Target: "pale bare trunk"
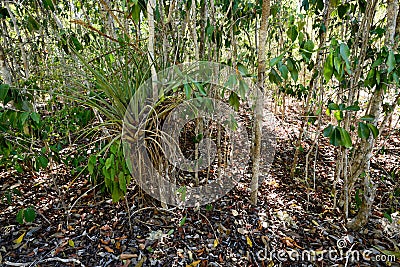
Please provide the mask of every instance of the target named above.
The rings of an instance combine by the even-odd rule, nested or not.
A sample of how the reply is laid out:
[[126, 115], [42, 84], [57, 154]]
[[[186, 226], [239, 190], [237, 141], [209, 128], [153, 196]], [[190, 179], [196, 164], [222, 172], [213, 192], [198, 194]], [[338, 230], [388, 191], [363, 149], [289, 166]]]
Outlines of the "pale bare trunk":
[[254, 113], [255, 114], [254, 123], [254, 139], [252, 152], [253, 152], [252, 178], [250, 188], [251, 186], [251, 202], [253, 205], [257, 205], [258, 196], [259, 178], [260, 173], [261, 145], [261, 133], [264, 98], [264, 84], [266, 65], [266, 53], [265, 49], [267, 34], [267, 29], [268, 19], [270, 15], [270, 0], [263, 0], [262, 7], [262, 12], [261, 23], [259, 33], [258, 58], [258, 79], [257, 83], [258, 89], [256, 95], [256, 105]]
[[[374, 185], [369, 172], [370, 162], [372, 155], [372, 151], [375, 144], [375, 140], [372, 135], [368, 140], [363, 140], [357, 150], [356, 150], [354, 159], [351, 165], [352, 165], [349, 182], [349, 188], [352, 189], [359, 176], [365, 172], [364, 181], [364, 191], [362, 204], [355, 218], [352, 219], [347, 225], [349, 229], [357, 230], [364, 226], [368, 221], [374, 200], [376, 187]], [[396, 25], [399, 8], [398, 0], [389, 0], [387, 8], [387, 27], [385, 43], [390, 50], [393, 48], [396, 29]], [[381, 110], [384, 94], [383, 89], [376, 88], [370, 100], [370, 107], [367, 114], [372, 115], [375, 117], [373, 124], [377, 126]], [[368, 21], [372, 24], [372, 14]]]
[[12, 77], [8, 64], [5, 53], [3, 48], [0, 43], [0, 66], [3, 83], [10, 85], [12, 85], [13, 80]]

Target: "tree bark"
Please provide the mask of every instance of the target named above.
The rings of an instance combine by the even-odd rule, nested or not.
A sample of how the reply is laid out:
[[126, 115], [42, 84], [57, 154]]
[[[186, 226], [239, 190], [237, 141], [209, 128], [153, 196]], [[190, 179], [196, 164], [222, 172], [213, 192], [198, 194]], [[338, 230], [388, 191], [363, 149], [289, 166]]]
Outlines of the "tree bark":
[[262, 5], [262, 12], [261, 23], [259, 32], [258, 59], [258, 76], [257, 83], [258, 89], [256, 93], [256, 101], [254, 127], [254, 142], [252, 151], [253, 153], [252, 176], [251, 185], [251, 196], [250, 200], [253, 205], [257, 205], [258, 195], [259, 179], [260, 171], [261, 135], [262, 119], [264, 96], [264, 85], [266, 65], [266, 53], [265, 49], [267, 34], [267, 29], [268, 19], [270, 15], [270, 0], [263, 0]]
[[[365, 172], [364, 181], [364, 191], [362, 204], [355, 218], [353, 218], [347, 225], [349, 229], [358, 230], [364, 226], [368, 221], [372, 208], [376, 191], [376, 188], [370, 176], [369, 170], [370, 164], [370, 160], [372, 156], [372, 151], [375, 144], [375, 140], [372, 135], [368, 140], [363, 140], [360, 146], [356, 151], [355, 157], [353, 162], [351, 165], [351, 179], [349, 182], [349, 189], [352, 189], [356, 181], [364, 171]], [[387, 26], [385, 38], [385, 44], [389, 50], [393, 49], [396, 31], [396, 26], [399, 9], [399, 5], [398, 0], [388, 0], [387, 9]], [[376, 88], [370, 100], [370, 106], [368, 114], [375, 117], [373, 124], [377, 126], [381, 111], [384, 93], [382, 88]], [[381, 131], [383, 130], [381, 126]]]

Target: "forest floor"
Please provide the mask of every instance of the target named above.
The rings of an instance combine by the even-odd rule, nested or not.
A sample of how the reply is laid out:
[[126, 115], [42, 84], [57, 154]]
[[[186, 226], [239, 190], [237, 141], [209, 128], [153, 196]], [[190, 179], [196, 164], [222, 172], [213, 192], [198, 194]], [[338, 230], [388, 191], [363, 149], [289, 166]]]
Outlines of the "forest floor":
[[[250, 176], [246, 176], [234, 189], [221, 199], [207, 207], [162, 209], [157, 201], [141, 193], [137, 186], [130, 187], [125, 201], [114, 204], [91, 186], [84, 176], [73, 181], [66, 167], [62, 166], [52, 173], [27, 173], [23, 175], [12, 172], [2, 172], [0, 179], [0, 266], [225, 266], [400, 266], [400, 228], [399, 197], [392, 196], [400, 175], [400, 131], [395, 132], [387, 139], [380, 140], [380, 148], [384, 143], [385, 153], [377, 150], [372, 162], [372, 175], [378, 187], [378, 191], [370, 221], [360, 232], [347, 231], [342, 212], [333, 208], [331, 191], [335, 164], [334, 149], [324, 137], [320, 139], [316, 167], [311, 159], [308, 178], [305, 182], [305, 155], [302, 154], [296, 179], [291, 179], [289, 175], [294, 151], [294, 143], [301, 123], [294, 112], [277, 126], [277, 148], [274, 163], [261, 189], [258, 206], [250, 206], [248, 189]], [[38, 213], [33, 223], [18, 224], [15, 219], [18, 210], [32, 205]], [[307, 137], [303, 144], [306, 152], [314, 141]], [[393, 212], [389, 218], [387, 212], [390, 208]], [[315, 171], [315, 185], [313, 178]]]

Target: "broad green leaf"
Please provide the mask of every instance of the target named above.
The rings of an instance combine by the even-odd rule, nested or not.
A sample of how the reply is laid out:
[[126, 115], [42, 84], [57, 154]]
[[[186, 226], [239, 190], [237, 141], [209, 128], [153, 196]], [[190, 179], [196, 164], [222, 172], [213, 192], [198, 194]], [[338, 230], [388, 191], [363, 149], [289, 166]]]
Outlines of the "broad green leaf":
[[16, 216], [16, 220], [19, 224], [23, 224], [24, 222], [24, 209], [20, 209], [17, 214]]
[[95, 155], [91, 155], [89, 158], [88, 163], [88, 168], [89, 174], [91, 174], [92, 175], [94, 171], [94, 167], [96, 163], [97, 159], [96, 161], [96, 157]]
[[288, 72], [289, 72], [287, 67], [283, 64], [280, 66], [279, 65], [279, 70], [281, 73], [283, 78], [286, 80], [288, 79]]
[[30, 114], [29, 112], [25, 112], [21, 113], [19, 120], [20, 118], [20, 121], [22, 127], [25, 123]]
[[272, 68], [270, 73], [269, 74], [269, 80], [274, 83], [278, 85], [280, 85], [282, 83], [282, 79], [275, 69], [273, 68]]
[[341, 43], [340, 46], [340, 54], [342, 58], [345, 62], [346, 63], [347, 71], [350, 75], [351, 73], [351, 67], [349, 59], [350, 55], [350, 50], [346, 43]]
[[42, 168], [47, 168], [49, 161], [45, 156], [44, 156], [41, 155], [37, 157], [37, 160]]
[[121, 196], [118, 185], [115, 185], [113, 184], [111, 193], [112, 197], [112, 201], [115, 203], [119, 201], [121, 198]]
[[311, 53], [314, 52], [315, 43], [314, 45], [313, 41], [309, 40], [307, 40], [304, 45], [304, 49], [307, 51]]
[[335, 103], [330, 103], [328, 106], [329, 109], [332, 110], [339, 110], [339, 105]]
[[339, 5], [338, 8], [338, 15], [340, 19], [343, 19], [347, 12], [349, 7], [350, 7], [347, 3], [345, 4]]
[[36, 217], [36, 213], [34, 209], [31, 207], [24, 209], [24, 218], [26, 222], [32, 222], [34, 221]]
[[276, 64], [282, 60], [283, 56], [283, 54], [279, 56], [270, 60], [269, 65], [271, 67], [275, 66]]
[[324, 67], [324, 77], [327, 84], [331, 79], [333, 75], [334, 71], [333, 56], [333, 54], [329, 54], [325, 62]]
[[184, 84], [184, 90], [186, 98], [186, 99], [190, 99], [191, 97], [192, 89], [190, 85], [188, 84]]
[[239, 106], [240, 104], [238, 95], [234, 92], [231, 92], [230, 96], [229, 97], [229, 104], [233, 107], [235, 111], [238, 111], [239, 110]]
[[362, 122], [359, 122], [358, 125], [358, 136], [363, 139], [365, 140], [369, 138], [370, 134], [370, 130], [368, 126], [366, 126], [368, 125]]
[[378, 134], [379, 136], [379, 131], [375, 125], [370, 123], [367, 124], [372, 133], [374, 138], [377, 138]]
[[393, 51], [392, 49], [389, 53], [388, 60], [387, 58], [388, 73], [390, 73], [395, 69], [396, 65], [396, 61], [395, 56]]
[[113, 164], [113, 160], [110, 158], [112, 157], [108, 158], [107, 158], [105, 163], [105, 167], [108, 169], [110, 169], [111, 165]]
[[295, 42], [296, 38], [297, 40], [298, 33], [297, 26], [293, 25], [294, 26], [291, 26], [287, 32], [288, 37], [293, 41], [291, 42]]
[[33, 111], [30, 115], [30, 116], [35, 123], [39, 124], [40, 120], [40, 115], [38, 113], [34, 112]]
[[118, 176], [119, 186], [119, 187], [125, 194], [127, 191], [126, 179], [124, 173], [121, 171]]
[[324, 137], [330, 137], [332, 133], [333, 129], [334, 131], [334, 126], [330, 125], [324, 129], [323, 133]]
[[298, 78], [298, 70], [297, 70], [295, 62], [292, 60], [294, 59], [288, 58], [286, 62], [286, 65], [289, 71], [294, 82], [297, 82]]
[[132, 18], [135, 23], [139, 23], [140, 19], [140, 15], [141, 9], [139, 4], [137, 3], [133, 5], [132, 8], [131, 15], [132, 13]]
[[346, 107], [345, 110], [350, 111], [359, 111], [360, 109], [361, 108], [357, 105], [353, 105]]
[[371, 122], [375, 120], [375, 117], [371, 115], [365, 115], [367, 116], [363, 116], [361, 119], [361, 120], [369, 122]]
[[334, 112], [334, 116], [337, 121], [340, 122], [343, 120], [343, 111], [339, 110], [337, 110]]
[[338, 128], [339, 130], [341, 135], [342, 145], [343, 146], [347, 148], [351, 148], [352, 146], [352, 142], [349, 132], [344, 129], [345, 128], [339, 127]]
[[332, 132], [330, 136], [330, 143], [335, 146], [340, 146], [342, 143], [341, 138], [341, 134], [340, 129], [339, 131], [337, 127], [335, 127]]
[[241, 75], [246, 76], [249, 74], [247, 69], [243, 64], [239, 63], [237, 64], [237, 68]]
[[247, 83], [243, 80], [239, 80], [239, 94], [242, 99], [245, 99], [246, 97], [246, 93], [248, 92], [249, 88]]
[[7, 95], [10, 88], [11, 87], [7, 84], [1, 84], [0, 87], [0, 100], [2, 103], [5, 99]]

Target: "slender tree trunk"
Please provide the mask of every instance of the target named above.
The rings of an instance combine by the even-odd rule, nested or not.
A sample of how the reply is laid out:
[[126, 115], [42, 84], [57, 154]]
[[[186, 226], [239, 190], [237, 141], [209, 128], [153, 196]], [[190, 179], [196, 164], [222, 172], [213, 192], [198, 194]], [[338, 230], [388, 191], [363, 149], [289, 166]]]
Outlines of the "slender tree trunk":
[[12, 77], [7, 61], [4, 50], [1, 44], [0, 45], [0, 68], [2, 77], [5, 84], [12, 85], [13, 80]]
[[24, 68], [25, 75], [25, 79], [29, 79], [29, 65], [27, 55], [24, 46], [24, 42], [21, 35], [16, 19], [13, 14], [10, 8], [8, 3], [6, 3], [6, 8], [10, 16], [14, 26], [14, 29], [17, 35], [20, 49], [22, 57]]
[[[350, 189], [352, 189], [356, 181], [364, 171], [365, 172], [364, 181], [364, 188], [363, 201], [359, 211], [356, 216], [347, 225], [349, 229], [357, 230], [364, 226], [368, 221], [372, 208], [375, 196], [376, 189], [369, 173], [370, 161], [372, 155], [372, 151], [375, 144], [375, 140], [372, 135], [368, 140], [363, 140], [355, 155], [354, 160], [351, 165], [352, 167], [351, 172]], [[385, 39], [385, 43], [389, 50], [393, 50], [394, 41], [396, 30], [397, 17], [399, 12], [399, 4], [398, 0], [388, 0], [387, 9], [387, 29]], [[376, 88], [370, 100], [370, 106], [368, 114], [375, 117], [373, 124], [377, 126], [381, 112], [382, 103], [384, 94], [383, 89]]]
[[262, 12], [261, 23], [259, 33], [258, 58], [258, 77], [257, 84], [258, 88], [256, 98], [256, 105], [254, 113], [255, 114], [254, 123], [254, 130], [253, 157], [252, 173], [251, 188], [251, 202], [253, 205], [257, 205], [258, 196], [259, 178], [260, 173], [261, 143], [261, 139], [262, 135], [261, 131], [262, 123], [263, 117], [262, 119], [264, 96], [264, 85], [266, 66], [266, 53], [265, 49], [267, 34], [267, 29], [268, 19], [270, 15], [270, 0], [263, 0], [262, 5]]

